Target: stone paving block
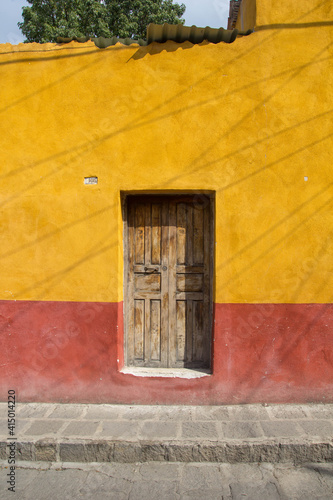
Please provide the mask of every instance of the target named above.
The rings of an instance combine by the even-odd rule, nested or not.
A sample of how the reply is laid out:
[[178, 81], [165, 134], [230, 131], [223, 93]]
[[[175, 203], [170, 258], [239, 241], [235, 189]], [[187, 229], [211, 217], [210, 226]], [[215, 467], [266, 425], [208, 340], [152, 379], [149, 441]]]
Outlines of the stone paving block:
[[244, 478], [249, 484], [254, 483], [258, 483], [262, 480], [263, 476], [262, 470], [263, 466], [262, 464], [254, 466], [253, 464], [242, 463], [236, 464], [232, 464], [228, 463], [226, 464], [221, 464], [221, 470], [223, 473], [224, 480], [229, 483], [230, 482], [236, 483], [244, 481]]
[[264, 433], [267, 437], [292, 437], [297, 436], [301, 434], [301, 430], [297, 426], [296, 422], [290, 421], [285, 420], [283, 421], [261, 421], [261, 425], [263, 429]]
[[236, 422], [221, 422], [222, 435], [224, 438], [239, 439], [244, 439], [260, 437], [264, 435], [262, 428], [258, 422], [250, 422], [238, 421]]
[[7, 418], [8, 410], [8, 403], [6, 402], [0, 402], [0, 419], [2, 419]]
[[277, 485], [272, 482], [266, 482], [261, 480], [259, 484], [254, 485], [249, 483], [247, 480], [243, 480], [243, 481], [235, 483], [231, 483], [229, 486], [231, 492], [232, 498], [238, 499], [245, 498], [248, 500], [281, 500]]
[[332, 404], [330, 405], [309, 405], [307, 406], [307, 410], [311, 417], [311, 418], [318, 419], [325, 419], [333, 421], [333, 406]]
[[[16, 416], [15, 419], [15, 423], [14, 430], [15, 434], [14, 437], [16, 437], [24, 431], [25, 426], [32, 422], [32, 420], [26, 419], [21, 419]], [[6, 439], [9, 437], [8, 421], [8, 417], [7, 416], [1, 421], [0, 422], [0, 436]]]
[[54, 407], [54, 405], [47, 403], [18, 403], [16, 407], [17, 417], [21, 419], [24, 418], [42, 418], [46, 416], [50, 410], [51, 412]]
[[183, 444], [169, 444], [167, 447], [166, 457], [169, 462], [194, 462], [194, 456], [197, 455], [197, 446], [192, 444], [181, 443]]
[[[180, 487], [182, 491], [189, 491], [193, 490], [202, 489], [202, 490], [211, 488], [215, 485], [221, 483], [221, 488], [222, 485], [220, 469], [219, 465], [201, 464], [186, 464], [183, 469], [182, 475], [180, 483]], [[222, 494], [222, 487], [221, 492]]]
[[229, 420], [229, 414], [228, 407], [204, 406], [199, 407], [194, 407], [192, 410], [192, 417], [194, 421], [206, 421], [215, 420], [213, 421]]
[[195, 407], [189, 406], [165, 406], [161, 405], [159, 411], [158, 416], [159, 420], [185, 421], [192, 421], [194, 418]]
[[246, 421], [248, 420], [252, 421], [267, 420], [271, 420], [267, 411], [267, 408], [261, 405], [239, 405], [235, 406], [228, 406], [229, 414], [229, 420], [233, 421], [238, 420]]
[[[79, 492], [82, 482], [81, 471], [75, 470], [63, 470], [59, 471], [52, 471], [52, 475], [49, 471], [32, 471], [36, 473], [34, 480], [27, 483], [20, 496], [13, 495], [13, 497], [24, 499], [43, 500], [47, 499], [51, 500], [55, 500], [59, 499], [64, 500], [76, 500], [83, 497]], [[18, 488], [19, 486], [19, 478], [18, 480]]]
[[182, 438], [188, 438], [192, 439], [197, 438], [212, 438], [216, 440], [218, 438], [218, 434], [217, 427], [215, 422], [182, 422]]
[[122, 439], [126, 439], [130, 440], [137, 441], [138, 437], [138, 433], [140, 432], [141, 423], [124, 421], [102, 421], [102, 429], [98, 433], [98, 438], [104, 437], [108, 437], [115, 440]]
[[200, 463], [201, 462], [224, 462], [226, 458], [226, 450], [225, 445], [221, 444], [222, 445], [211, 445], [199, 444], [193, 447], [193, 455], [191, 461]]
[[59, 453], [60, 461], [65, 462], [82, 462], [85, 455], [84, 443], [75, 443], [67, 442], [69, 443], [62, 442], [59, 446]]
[[113, 460], [114, 452], [114, 444], [111, 442], [103, 441], [97, 442], [84, 442], [80, 443], [76, 442], [60, 443], [59, 452], [60, 461], [67, 462], [109, 462]]
[[280, 459], [280, 449], [278, 443], [264, 443], [253, 446], [252, 455], [253, 462], [264, 463], [270, 463], [268, 462], [277, 463]]
[[17, 445], [17, 460], [30, 461], [34, 460], [33, 450], [34, 448], [33, 444], [30, 442], [18, 442]]
[[87, 405], [68, 405], [64, 404], [66, 405], [56, 405], [52, 412], [49, 414], [48, 418], [72, 419], [76, 419], [81, 417], [84, 413], [87, 407]]
[[85, 462], [109, 462], [113, 460], [114, 452], [114, 445], [112, 442], [102, 441], [97, 441], [99, 442], [86, 443], [84, 449], [85, 452], [84, 459]]
[[93, 464], [101, 474], [120, 479], [123, 479], [127, 481], [131, 481], [141, 468], [144, 464], [139, 465], [136, 463], [121, 463], [113, 462], [108, 463], [104, 462], [105, 463], [87, 464], [77, 464], [73, 463], [73, 467], [80, 467], [82, 466], [87, 468], [87, 470], [91, 469]]
[[121, 418], [124, 411], [121, 405], [87, 405], [87, 409], [85, 414], [83, 418], [88, 420], [96, 420], [94, 419], [103, 420], [116, 420]]
[[180, 469], [178, 464], [171, 464], [167, 462], [165, 463], [145, 463], [140, 466], [139, 473], [142, 479], [157, 480], [155, 481], [162, 480], [172, 480], [180, 478]]
[[138, 481], [133, 484], [127, 500], [137, 500], [141, 499], [158, 500], [175, 500], [181, 497], [177, 496], [177, 491], [178, 483], [175, 481], [159, 481], [155, 483], [139, 482]]
[[5, 442], [0, 442], [0, 460], [5, 460], [6, 458], [6, 451], [7, 443]]
[[121, 463], [129, 463], [140, 462], [142, 459], [142, 449], [140, 445], [135, 443], [133, 444], [118, 442], [114, 442], [114, 448], [113, 461]]
[[152, 442], [153, 443], [142, 443], [141, 446], [141, 460], [146, 462], [155, 461], [164, 461], [166, 460], [167, 452], [167, 448], [165, 445], [161, 444], [156, 444]]
[[[85, 483], [81, 489], [80, 487], [79, 494], [81, 499], [93, 499], [100, 500], [109, 499], [122, 500], [120, 499], [128, 500], [128, 496], [131, 489], [134, 476], [134, 470], [131, 471], [131, 476], [126, 479], [120, 476], [115, 475], [109, 464], [109, 468], [104, 467], [105, 473], [100, 473], [100, 468], [97, 470], [92, 470], [87, 476]], [[119, 466], [118, 471], [120, 472]]]
[[99, 422], [93, 421], [76, 421], [69, 423], [69, 424], [65, 429], [61, 431], [61, 435], [64, 436], [94, 436], [96, 432], [99, 425]]
[[45, 441], [41, 440], [41, 441], [36, 442], [34, 448], [35, 456], [35, 460], [38, 461], [49, 462], [56, 461], [57, 459], [57, 453], [56, 444], [55, 442]]
[[272, 405], [267, 408], [269, 414], [272, 418], [289, 420], [292, 419], [304, 419], [308, 418], [307, 414], [302, 406], [288, 405]]
[[[36, 495], [31, 490], [34, 488], [40, 472], [39, 470], [33, 470], [33, 468], [27, 470], [19, 468], [16, 469], [17, 474], [16, 489], [15, 493], [7, 491], [7, 493], [3, 487], [0, 496], [1, 500], [6, 500], [11, 498], [15, 500], [28, 499], [28, 493], [32, 494], [31, 498], [36, 499]], [[54, 500], [50, 494], [47, 498], [50, 500]], [[30, 492], [28, 488], [31, 483], [34, 485], [30, 487]], [[41, 490], [45, 492], [45, 488]]]
[[327, 437], [328, 438], [333, 436], [333, 425], [331, 421], [321, 420], [323, 421], [312, 420], [314, 421], [302, 421], [298, 422], [299, 426], [303, 429], [304, 433], [313, 436]]
[[333, 444], [332, 439], [330, 443], [311, 443], [310, 446], [304, 446], [306, 449], [306, 456], [307, 460], [302, 463], [311, 462], [333, 462]]
[[29, 436], [48, 435], [53, 435], [57, 433], [66, 421], [55, 420], [51, 420], [47, 419], [48, 420], [36, 420], [32, 421], [31, 425], [25, 430], [24, 434]]
[[241, 444], [235, 445], [227, 444], [225, 448], [225, 461], [228, 463], [250, 463], [258, 461], [259, 449], [248, 444]]
[[4, 419], [3, 417], [0, 421], [0, 436], [7, 438], [8, 436], [8, 427], [7, 414]]
[[279, 446], [279, 454], [278, 458], [275, 462], [284, 463], [282, 462], [297, 464], [303, 464], [311, 462], [333, 461], [333, 446], [328, 443], [319, 443], [299, 444], [281, 443]]
[[206, 489], [188, 490], [182, 493], [181, 498], [183, 500], [203, 500], [201, 499], [210, 500], [223, 499], [226, 497], [222, 496], [223, 489], [223, 485], [219, 488]]
[[163, 407], [155, 405], [150, 406], [148, 405], [134, 405], [130, 406], [124, 406], [121, 412], [121, 418], [125, 420], [139, 420], [137, 421], [146, 420], [154, 420], [158, 419], [163, 411], [161, 411]]
[[327, 463], [323, 464], [317, 463], [313, 464], [309, 463], [304, 465], [304, 470], [312, 470], [316, 473], [319, 474], [319, 477], [321, 481], [325, 486], [329, 488], [332, 493], [332, 498], [333, 496], [333, 463]]
[[299, 468], [296, 470], [292, 467], [286, 467], [276, 466], [274, 474], [280, 486], [281, 495], [288, 499], [298, 500], [309, 499], [325, 499], [330, 500], [333, 496], [333, 490], [331, 497], [327, 496], [327, 489], [320, 479], [320, 476], [310, 469]]
[[148, 421], [144, 421], [140, 433], [140, 439], [155, 439], [157, 440], [165, 438], [176, 439], [180, 431], [180, 425], [178, 422], [158, 421], [160, 422]]

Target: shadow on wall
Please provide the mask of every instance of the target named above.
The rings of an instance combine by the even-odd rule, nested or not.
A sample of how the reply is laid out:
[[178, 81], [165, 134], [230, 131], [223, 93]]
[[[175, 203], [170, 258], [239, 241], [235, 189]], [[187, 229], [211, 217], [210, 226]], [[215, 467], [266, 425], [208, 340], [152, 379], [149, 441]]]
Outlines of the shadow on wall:
[[288, 29], [297, 29], [312, 28], [329, 26], [333, 26], [333, 21], [322, 21], [324, 22], [320, 22], [298, 23], [287, 23], [273, 24], [257, 26], [254, 31], [272, 30], [279, 29], [279, 30]]
[[[143, 58], [148, 55], [158, 55], [164, 51], [169, 52], [174, 52], [180, 49], [184, 50], [193, 48], [194, 44], [188, 41], [181, 43], [170, 41], [163, 43], [154, 42], [149, 45], [145, 47], [140, 47], [135, 53], [127, 62], [131, 60], [139, 60]], [[210, 44], [211, 43], [207, 41], [203, 41], [203, 42], [196, 45], [203, 46]]]

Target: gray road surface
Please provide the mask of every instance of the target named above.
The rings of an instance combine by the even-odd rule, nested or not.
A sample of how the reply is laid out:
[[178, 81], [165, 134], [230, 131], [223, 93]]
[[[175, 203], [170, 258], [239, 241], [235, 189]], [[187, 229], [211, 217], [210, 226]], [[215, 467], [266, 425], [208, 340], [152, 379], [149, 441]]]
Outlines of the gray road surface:
[[8, 464], [4, 460], [0, 465], [0, 499], [31, 500], [74, 500], [78, 499], [115, 500], [241, 500], [333, 500], [333, 463], [310, 464], [299, 466], [288, 464], [233, 464], [199, 463], [165, 463], [153, 462], [132, 464], [104, 463], [62, 463], [20, 462], [15, 472], [15, 493], [7, 490]]

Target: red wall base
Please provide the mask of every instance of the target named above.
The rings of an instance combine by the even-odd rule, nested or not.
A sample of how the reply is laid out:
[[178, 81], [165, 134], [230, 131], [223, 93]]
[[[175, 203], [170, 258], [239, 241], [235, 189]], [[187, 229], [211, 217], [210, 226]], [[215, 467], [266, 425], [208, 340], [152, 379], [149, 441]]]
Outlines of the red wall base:
[[98, 403], [187, 404], [233, 404], [263, 402], [274, 403], [333, 402], [333, 304], [216, 304], [214, 310], [213, 375], [199, 379], [143, 378], [121, 373], [118, 369], [123, 366], [123, 346], [122, 303], [84, 303], [68, 302], [0, 301], [0, 399], [5, 402], [9, 389], [15, 389], [19, 401]]

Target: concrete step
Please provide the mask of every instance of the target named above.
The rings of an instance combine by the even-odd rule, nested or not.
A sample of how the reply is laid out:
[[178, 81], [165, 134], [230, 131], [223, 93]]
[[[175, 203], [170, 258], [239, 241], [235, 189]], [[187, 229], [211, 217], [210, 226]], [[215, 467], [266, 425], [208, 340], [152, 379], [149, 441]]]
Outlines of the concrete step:
[[[16, 405], [15, 410], [9, 409], [7, 403], [0, 403], [0, 460], [5, 460], [12, 454], [16, 460], [58, 462], [113, 462], [128, 463], [153, 461], [184, 462], [259, 463], [261, 462], [301, 464], [311, 462], [333, 462], [333, 405], [316, 404], [300, 405], [187, 406], [101, 405], [77, 404], [22, 403]], [[8, 416], [15, 419], [15, 426], [8, 428]]]

